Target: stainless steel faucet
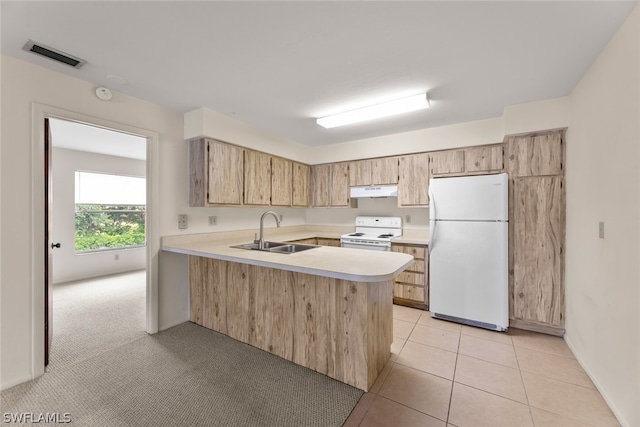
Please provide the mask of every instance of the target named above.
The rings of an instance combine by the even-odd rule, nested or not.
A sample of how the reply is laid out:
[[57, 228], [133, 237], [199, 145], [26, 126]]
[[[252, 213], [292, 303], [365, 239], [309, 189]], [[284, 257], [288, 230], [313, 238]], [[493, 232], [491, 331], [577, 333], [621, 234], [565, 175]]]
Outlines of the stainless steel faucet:
[[264, 224], [263, 226], [265, 216], [269, 214], [273, 216], [274, 217], [276, 221], [277, 227], [280, 227], [280, 221], [277, 214], [273, 211], [267, 211], [262, 214], [262, 215], [260, 219], [260, 225], [258, 245], [260, 250], [264, 249], [264, 240], [263, 236], [264, 230]]

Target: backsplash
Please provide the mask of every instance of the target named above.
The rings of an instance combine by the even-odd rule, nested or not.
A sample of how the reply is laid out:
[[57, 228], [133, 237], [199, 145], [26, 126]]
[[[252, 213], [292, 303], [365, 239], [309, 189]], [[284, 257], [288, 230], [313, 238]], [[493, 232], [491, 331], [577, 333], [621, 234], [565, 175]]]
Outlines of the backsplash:
[[[403, 221], [403, 228], [408, 229], [423, 229], [428, 227], [429, 219], [429, 208], [397, 208], [397, 198], [390, 197], [388, 198], [364, 198], [358, 199], [358, 207], [351, 209], [329, 208], [315, 208], [306, 210], [306, 224], [329, 225], [354, 226], [356, 216], [395, 216], [402, 217]], [[411, 216], [409, 224], [406, 220], [407, 215]]]

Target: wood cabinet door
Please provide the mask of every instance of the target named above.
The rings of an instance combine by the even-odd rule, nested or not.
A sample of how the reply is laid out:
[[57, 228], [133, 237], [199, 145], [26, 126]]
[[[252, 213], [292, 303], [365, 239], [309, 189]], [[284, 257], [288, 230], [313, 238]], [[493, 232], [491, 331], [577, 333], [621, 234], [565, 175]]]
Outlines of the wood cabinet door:
[[517, 136], [508, 137], [506, 146], [507, 150], [508, 170], [510, 177], [561, 175], [563, 166], [562, 132], [549, 133], [549, 134]]
[[208, 140], [208, 186], [207, 199], [209, 204], [231, 204], [238, 205], [242, 204], [242, 200], [244, 172], [243, 161], [244, 149], [218, 141]]
[[495, 146], [471, 148], [465, 150], [464, 161], [464, 171], [467, 173], [481, 172], [498, 171], [504, 169], [503, 154], [503, 145]]
[[452, 150], [450, 151], [435, 152], [430, 154], [430, 172], [432, 176], [446, 174], [460, 174], [464, 173], [465, 162], [464, 157], [464, 150]]
[[316, 239], [317, 245], [328, 246], [339, 247], [341, 246], [340, 241], [340, 239], [328, 238], [318, 238]]
[[349, 177], [349, 164], [345, 162], [337, 163], [331, 164], [330, 206], [337, 207], [348, 207], [350, 204]]
[[536, 177], [516, 178], [513, 182], [513, 298], [513, 315], [515, 319], [527, 320], [561, 327], [563, 323], [562, 315], [564, 302], [563, 267], [564, 222], [563, 179], [557, 176], [550, 177]]
[[398, 206], [428, 206], [428, 194], [429, 176], [428, 172], [429, 166], [429, 155], [425, 153], [399, 157], [399, 164], [398, 199]]
[[350, 162], [349, 167], [349, 186], [367, 186], [372, 184], [371, 179], [371, 160], [361, 160], [359, 161]]
[[331, 165], [326, 164], [324, 165], [318, 165], [312, 166], [312, 192], [313, 206], [318, 207], [329, 207], [330, 176], [331, 170]]
[[310, 194], [311, 190], [310, 183], [310, 166], [301, 163], [293, 162], [293, 171], [292, 194], [292, 206], [307, 207], [310, 205]]
[[293, 188], [293, 169], [292, 162], [288, 160], [276, 157], [271, 157], [271, 168], [272, 172], [271, 177], [271, 205], [276, 206], [292, 206]]
[[270, 205], [271, 191], [271, 157], [266, 154], [249, 150], [245, 150], [245, 159], [244, 176], [245, 174], [244, 197], [244, 203], [248, 205]]
[[[391, 250], [395, 252], [407, 253], [414, 257], [414, 261], [408, 269], [398, 275], [394, 280], [394, 298], [411, 301], [408, 305], [421, 308], [428, 308], [428, 250], [427, 246], [419, 245], [412, 245], [392, 243]], [[396, 301], [402, 305], [402, 301]]]
[[394, 185], [398, 183], [398, 157], [387, 157], [383, 158], [371, 159], [371, 185]]

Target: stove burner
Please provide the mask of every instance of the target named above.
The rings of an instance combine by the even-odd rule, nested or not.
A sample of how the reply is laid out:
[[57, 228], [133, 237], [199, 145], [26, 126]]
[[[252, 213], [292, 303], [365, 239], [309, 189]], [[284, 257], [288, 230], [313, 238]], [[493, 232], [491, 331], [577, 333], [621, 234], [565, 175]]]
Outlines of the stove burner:
[[392, 234], [382, 234], [377, 237], [379, 238], [387, 238], [394, 237], [394, 235]]
[[350, 236], [363, 236], [364, 234], [365, 233], [357, 232], [359, 233], [354, 233], [348, 235]]

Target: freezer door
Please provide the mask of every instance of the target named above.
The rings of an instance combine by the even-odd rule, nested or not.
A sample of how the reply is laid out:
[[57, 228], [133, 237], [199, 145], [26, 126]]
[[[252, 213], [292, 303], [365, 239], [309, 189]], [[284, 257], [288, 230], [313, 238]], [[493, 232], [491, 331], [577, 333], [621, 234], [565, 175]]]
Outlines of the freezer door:
[[508, 327], [508, 224], [499, 222], [479, 222], [441, 221], [437, 223], [431, 246], [429, 274], [429, 290], [430, 312], [457, 318], [496, 325], [503, 330]]
[[466, 177], [440, 178], [432, 178], [429, 185], [430, 201], [430, 219], [455, 220], [481, 220], [504, 221], [508, 220], [508, 179], [507, 174], [499, 174], [495, 175], [489, 175]]

